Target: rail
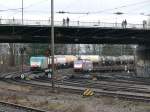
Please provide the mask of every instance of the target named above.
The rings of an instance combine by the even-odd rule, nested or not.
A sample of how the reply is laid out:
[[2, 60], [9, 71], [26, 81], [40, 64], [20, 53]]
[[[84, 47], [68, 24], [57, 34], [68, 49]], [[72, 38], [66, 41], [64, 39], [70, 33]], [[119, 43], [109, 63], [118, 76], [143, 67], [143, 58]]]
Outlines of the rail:
[[[145, 25], [141, 24], [137, 24], [129, 23], [125, 26], [122, 25], [122, 23], [114, 23], [98, 22], [91, 22], [75, 21], [70, 21], [68, 24], [63, 22], [64, 21], [54, 21], [54, 25], [57, 26], [62, 26], [66, 27], [68, 26], [83, 27], [102, 27], [115, 28], [119, 29], [118, 28], [120, 29], [125, 28], [142, 29], [150, 29], [150, 25], [146, 24]], [[20, 19], [0, 19], [0, 25], [37, 25], [44, 26], [49, 26], [51, 25], [51, 21], [49, 20], [24, 20], [23, 23], [24, 24], [22, 24], [22, 20]]]
[[1, 101], [0, 100], [0, 104], [3, 105], [17, 109], [19, 109], [21, 110], [19, 111], [24, 110], [28, 112], [46, 112], [46, 111], [33, 108], [20, 105], [12, 103]]
[[[92, 89], [94, 92], [96, 97], [103, 96], [103, 95], [106, 96], [116, 97], [124, 99], [139, 101], [150, 102], [150, 100], [149, 93], [145, 92], [145, 94], [143, 90], [143, 93], [138, 93], [132, 92], [129, 90], [124, 91], [116, 90], [105, 90], [98, 88], [92, 88]], [[36, 81], [28, 81], [22, 80], [15, 79], [11, 80], [4, 80], [7, 82], [14, 84], [29, 85], [33, 87], [37, 87], [45, 89], [49, 89], [50, 86], [49, 83]], [[79, 94], [83, 93], [83, 91], [87, 88], [79, 86], [73, 84], [69, 85], [63, 84], [64, 85], [60, 84], [55, 85], [59, 88], [56, 88], [60, 91], [66, 92], [68, 93]], [[79, 81], [78, 84], [79, 85], [80, 85]], [[114, 86], [113, 88], [115, 89]], [[129, 92], [126, 92], [127, 91]]]

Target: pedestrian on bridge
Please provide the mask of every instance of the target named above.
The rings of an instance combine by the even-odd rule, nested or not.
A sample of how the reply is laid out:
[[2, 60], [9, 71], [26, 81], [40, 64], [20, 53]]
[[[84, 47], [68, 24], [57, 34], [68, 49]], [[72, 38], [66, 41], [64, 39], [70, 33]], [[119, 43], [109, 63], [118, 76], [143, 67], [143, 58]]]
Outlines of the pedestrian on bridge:
[[80, 23], [78, 19], [77, 23], [78, 27]]
[[12, 22], [13, 20], [13, 24], [15, 24], [15, 18], [13, 16]]
[[63, 26], [65, 26], [66, 22], [64, 18], [63, 19]]
[[143, 20], [143, 28], [146, 28], [147, 23], [146, 20]]
[[48, 23], [51, 23], [51, 18], [49, 16]]
[[124, 26], [126, 29], [127, 25], [127, 20], [125, 18], [124, 22]]
[[124, 28], [124, 21], [123, 19], [121, 26], [122, 24], [122, 28]]
[[66, 23], [67, 21], [67, 26], [69, 26], [69, 22], [70, 20], [67, 16]]
[[126, 28], [127, 24], [127, 21], [125, 20], [123, 20], [121, 26], [122, 24], [122, 28]]

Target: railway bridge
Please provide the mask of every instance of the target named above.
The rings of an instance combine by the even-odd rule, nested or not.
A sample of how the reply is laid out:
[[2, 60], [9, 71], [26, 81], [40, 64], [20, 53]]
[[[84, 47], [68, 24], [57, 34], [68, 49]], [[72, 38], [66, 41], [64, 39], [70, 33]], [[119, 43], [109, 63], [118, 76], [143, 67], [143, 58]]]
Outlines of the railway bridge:
[[[63, 24], [62, 21], [56, 21], [54, 22], [55, 26], [55, 43], [60, 43], [71, 44], [69, 43], [75, 44], [79, 43], [80, 44], [101, 44], [105, 43], [114, 44], [149, 44], [150, 42], [150, 26], [144, 26], [144, 28], [142, 24], [130, 24], [129, 22], [125, 29], [122, 27], [121, 23], [106, 23], [100, 22], [102, 23], [96, 22], [87, 22], [71, 21], [69, 25], [69, 26]], [[23, 24], [21, 24], [21, 20], [1, 20], [0, 29], [0, 42], [7, 43], [17, 43], [15, 42], [22, 43], [48, 43], [50, 40], [50, 22], [47, 20], [41, 20], [37, 21], [33, 20], [24, 20]]]
[[[64, 22], [61, 21], [56, 21], [54, 22], [55, 28], [54, 26], [55, 32], [55, 43], [72, 44], [107, 44], [136, 44], [139, 46], [136, 48], [137, 54], [137, 72], [139, 76], [150, 77], [150, 26], [146, 25], [147, 26], [140, 24], [132, 24], [128, 23], [128, 25], [124, 27], [122, 27], [121, 23], [114, 23], [92, 22], [87, 22], [71, 21], [68, 26], [62, 23]], [[50, 32], [51, 28], [50, 25], [50, 21], [46, 20], [41, 20], [37, 21], [33, 20], [24, 20], [23, 24], [21, 24], [21, 20], [17, 20], [11, 19], [6, 20], [2, 19], [4, 20], [0, 20], [0, 42], [3, 43], [46, 43], [50, 42]]]

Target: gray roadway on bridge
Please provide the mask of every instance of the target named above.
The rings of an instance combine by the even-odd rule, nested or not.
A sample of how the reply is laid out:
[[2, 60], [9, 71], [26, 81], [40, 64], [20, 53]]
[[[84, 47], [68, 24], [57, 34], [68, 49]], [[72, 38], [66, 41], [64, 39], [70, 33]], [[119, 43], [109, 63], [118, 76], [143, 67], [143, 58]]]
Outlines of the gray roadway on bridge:
[[[76, 27], [58, 26], [60, 27], [55, 27], [55, 43], [64, 43], [69, 44], [73, 43], [88, 44], [101, 44], [105, 43], [116, 44], [149, 44], [150, 42], [150, 30], [142, 29], [129, 28], [125, 29], [118, 28], [114, 28], [94, 27]], [[0, 25], [0, 42], [3, 43], [48, 43], [50, 40], [50, 32], [51, 28], [47, 26], [42, 26], [38, 25], [32, 26], [34, 25]]]

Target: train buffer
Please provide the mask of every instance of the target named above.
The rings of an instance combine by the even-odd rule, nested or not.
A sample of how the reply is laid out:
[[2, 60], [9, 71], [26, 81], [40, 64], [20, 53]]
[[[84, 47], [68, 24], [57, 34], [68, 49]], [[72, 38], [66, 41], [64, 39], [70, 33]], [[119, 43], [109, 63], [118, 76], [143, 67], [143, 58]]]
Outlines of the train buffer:
[[83, 96], [93, 96], [94, 94], [94, 93], [91, 89], [87, 88], [89, 89], [85, 89], [84, 93], [83, 91]]

